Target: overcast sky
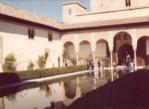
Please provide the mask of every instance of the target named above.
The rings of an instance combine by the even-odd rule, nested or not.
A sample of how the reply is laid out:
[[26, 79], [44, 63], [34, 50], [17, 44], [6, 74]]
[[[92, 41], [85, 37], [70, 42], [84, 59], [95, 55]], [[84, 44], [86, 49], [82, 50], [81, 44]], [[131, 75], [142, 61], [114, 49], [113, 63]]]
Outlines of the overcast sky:
[[57, 21], [61, 22], [62, 20], [62, 4], [63, 2], [72, 1], [78, 1], [83, 4], [83, 5], [89, 9], [90, 5], [90, 0], [0, 0], [1, 3], [4, 3], [15, 6], [16, 7], [24, 9], [28, 11], [39, 15], [44, 16]]

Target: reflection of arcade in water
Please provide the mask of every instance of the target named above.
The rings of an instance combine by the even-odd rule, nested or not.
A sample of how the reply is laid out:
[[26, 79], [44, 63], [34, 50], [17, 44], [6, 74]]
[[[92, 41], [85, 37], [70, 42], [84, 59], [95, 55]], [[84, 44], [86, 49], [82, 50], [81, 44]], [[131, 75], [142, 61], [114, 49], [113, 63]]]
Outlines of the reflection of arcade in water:
[[38, 87], [34, 87], [34, 84], [33, 87], [29, 88], [29, 86], [25, 86], [25, 89], [15, 94], [6, 95], [0, 99], [0, 104], [1, 108], [0, 109], [63, 109], [67, 106], [71, 104], [73, 101], [90, 91], [106, 83], [107, 81], [106, 79], [96, 78], [95, 79], [93, 75], [88, 75], [79, 77], [76, 78], [60, 80], [59, 82], [51, 83], [52, 84], [45, 83], [41, 85]]
[[0, 97], [0, 109], [5, 109], [4, 98], [5, 97]]

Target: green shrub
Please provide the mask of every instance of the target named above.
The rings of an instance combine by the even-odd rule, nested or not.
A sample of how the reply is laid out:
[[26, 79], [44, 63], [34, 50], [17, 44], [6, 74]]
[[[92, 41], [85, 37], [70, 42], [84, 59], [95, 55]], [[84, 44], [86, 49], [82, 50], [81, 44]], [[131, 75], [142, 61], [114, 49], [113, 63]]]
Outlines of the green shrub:
[[14, 65], [16, 60], [15, 56], [11, 53], [7, 55], [4, 61], [4, 64], [2, 65], [3, 71], [8, 72], [12, 71], [16, 71], [16, 66]]
[[37, 61], [39, 69], [44, 69], [46, 64], [45, 56], [39, 56], [38, 59], [38, 61]]
[[37, 70], [23, 71], [19, 71], [15, 73], [18, 75], [21, 80], [35, 79], [38, 78], [52, 76], [62, 74], [71, 73], [79, 71], [87, 70], [87, 68], [84, 64], [84, 66], [82, 65], [78, 65], [80, 66], [75, 66], [65, 67], [51, 68], [47, 69]]

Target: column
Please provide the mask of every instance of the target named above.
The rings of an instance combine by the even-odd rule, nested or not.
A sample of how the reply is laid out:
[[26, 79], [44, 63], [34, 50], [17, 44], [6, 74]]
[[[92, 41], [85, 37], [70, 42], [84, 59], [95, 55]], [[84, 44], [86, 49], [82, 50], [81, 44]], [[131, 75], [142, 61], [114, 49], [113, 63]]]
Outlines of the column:
[[78, 54], [80, 53], [76, 52], [76, 65], [80, 64], [79, 63], [79, 58]]
[[78, 38], [78, 34], [75, 34], [74, 36], [74, 40], [75, 46], [74, 44], [76, 56], [76, 65], [80, 64], [79, 63], [79, 47]]
[[134, 49], [134, 69], [137, 70], [137, 58], [136, 53], [136, 49]]
[[118, 54], [116, 50], [116, 63], [114, 64], [118, 64]]
[[95, 62], [96, 64], [95, 59], [95, 51], [92, 51], [93, 60], [94, 66], [95, 69]]
[[61, 55], [60, 58], [60, 67], [64, 66], [63, 63], [63, 55]]
[[134, 52], [134, 69], [137, 70], [137, 58], [136, 54], [137, 48], [137, 33], [135, 29], [132, 29], [131, 32], [133, 37], [132, 38], [132, 44]]
[[114, 79], [113, 70], [113, 53], [114, 52], [110, 51], [110, 61], [111, 73], [111, 81], [115, 80]]
[[96, 46], [95, 37], [95, 33], [91, 33], [91, 42], [92, 54], [93, 58], [94, 68], [95, 70], [95, 56]]
[[111, 77], [111, 81], [115, 80], [114, 79], [113, 68], [113, 38], [115, 37], [113, 37], [115, 33], [114, 33], [110, 31], [109, 32], [109, 33], [108, 36], [109, 34], [108, 38], [108, 42], [110, 54], [110, 63]]

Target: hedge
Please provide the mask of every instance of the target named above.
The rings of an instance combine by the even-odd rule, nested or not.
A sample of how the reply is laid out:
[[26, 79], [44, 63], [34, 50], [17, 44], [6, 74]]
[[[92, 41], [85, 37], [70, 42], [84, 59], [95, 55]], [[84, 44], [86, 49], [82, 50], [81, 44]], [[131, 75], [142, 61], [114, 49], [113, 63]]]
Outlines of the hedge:
[[26, 80], [39, 78], [51, 76], [62, 74], [71, 73], [79, 71], [87, 70], [87, 66], [85, 65], [80, 65], [78, 66], [72, 66], [66, 67], [52, 68], [40, 70], [36, 70], [22, 71], [15, 72], [19, 77], [21, 80]]

